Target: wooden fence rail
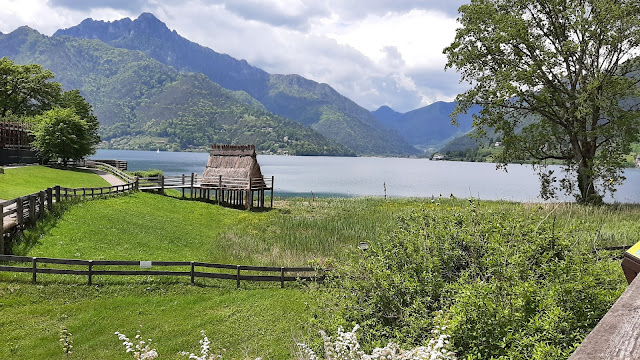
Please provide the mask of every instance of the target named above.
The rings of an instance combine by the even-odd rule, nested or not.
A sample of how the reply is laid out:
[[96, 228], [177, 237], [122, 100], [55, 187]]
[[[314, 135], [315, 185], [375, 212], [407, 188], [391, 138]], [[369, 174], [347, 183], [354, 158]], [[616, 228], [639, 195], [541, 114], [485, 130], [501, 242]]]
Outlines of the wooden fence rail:
[[[310, 267], [285, 267], [234, 265], [188, 261], [141, 261], [119, 260], [89, 260], [18, 256], [10, 255], [0, 255], [0, 262], [5, 262], [10, 264], [0, 265], [0, 272], [19, 272], [32, 274], [32, 282], [37, 283], [37, 274], [57, 274], [87, 276], [88, 285], [93, 285], [93, 276], [147, 276], [151, 275], [158, 276], [189, 276], [191, 284], [195, 284], [195, 278], [206, 278], [235, 280], [239, 289], [241, 281], [280, 282], [281, 287], [284, 287], [284, 283], [298, 280], [315, 281], [322, 281], [324, 276], [318, 276], [318, 270]], [[142, 269], [149, 269], [153, 267], [188, 267], [188, 270], [138, 270], [126, 269], [120, 270], [94, 269], [98, 266], [102, 267], [111, 266], [138, 266]], [[38, 264], [48, 264], [82, 266], [86, 265], [87, 269], [74, 269], [43, 267], [38, 267]], [[197, 268], [232, 270], [232, 273], [201, 271]], [[250, 272], [266, 272], [277, 273], [277, 275], [242, 274], [241, 271]], [[29, 263], [29, 266], [16, 266], [10, 263]], [[311, 272], [315, 275], [307, 275]]]

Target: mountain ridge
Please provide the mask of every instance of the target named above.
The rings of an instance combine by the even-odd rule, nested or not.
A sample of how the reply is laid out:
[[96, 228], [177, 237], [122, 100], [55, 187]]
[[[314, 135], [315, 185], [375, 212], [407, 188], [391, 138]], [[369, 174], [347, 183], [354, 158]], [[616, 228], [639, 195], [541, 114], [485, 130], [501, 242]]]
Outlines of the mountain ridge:
[[177, 70], [203, 73], [213, 81], [230, 90], [242, 90], [263, 104], [267, 110], [310, 127], [330, 139], [346, 146], [360, 155], [380, 155], [401, 156], [414, 155], [420, 152], [410, 145], [396, 132], [387, 128], [375, 118], [373, 114], [337, 92], [327, 84], [322, 84], [296, 75], [270, 74], [259, 68], [252, 66], [244, 60], [238, 60], [228, 55], [218, 53], [211, 49], [190, 41], [169, 28], [152, 14], [144, 13], [134, 20], [127, 18], [110, 22], [86, 19], [78, 25], [56, 31], [52, 37], [65, 36], [98, 39], [114, 47], [141, 51], [150, 57]]

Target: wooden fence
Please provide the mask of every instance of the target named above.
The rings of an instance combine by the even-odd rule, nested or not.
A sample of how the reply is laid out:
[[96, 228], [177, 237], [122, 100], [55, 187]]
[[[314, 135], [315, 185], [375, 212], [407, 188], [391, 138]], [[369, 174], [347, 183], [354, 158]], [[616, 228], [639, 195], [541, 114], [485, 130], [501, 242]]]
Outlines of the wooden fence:
[[[235, 280], [239, 289], [241, 281], [279, 282], [282, 288], [285, 282], [301, 280], [310, 281], [322, 281], [324, 276], [318, 276], [318, 270], [310, 267], [282, 267], [233, 265], [188, 261], [141, 261], [119, 260], [90, 260], [68, 259], [6, 255], [0, 255], [0, 261], [11, 263], [29, 263], [29, 266], [16, 266], [12, 264], [0, 265], [0, 272], [20, 272], [32, 274], [32, 282], [37, 283], [37, 274], [57, 274], [87, 276], [88, 285], [92, 285], [94, 276], [186, 276], [190, 277], [191, 284], [195, 284], [195, 278], [205, 278]], [[142, 269], [150, 269], [154, 267], [182, 267], [183, 271], [167, 270], [132, 270], [130, 266], [138, 266]], [[38, 264], [68, 265], [85, 267], [88, 269], [71, 269], [55, 267], [38, 266]], [[218, 269], [232, 271], [232, 273], [202, 271], [198, 268], [209, 269]], [[275, 275], [241, 274], [244, 272], [259, 272], [278, 273]], [[127, 266], [129, 269], [117, 270], [104, 269], [112, 266]], [[288, 275], [295, 272], [295, 276]], [[302, 275], [311, 273], [315, 275]]]

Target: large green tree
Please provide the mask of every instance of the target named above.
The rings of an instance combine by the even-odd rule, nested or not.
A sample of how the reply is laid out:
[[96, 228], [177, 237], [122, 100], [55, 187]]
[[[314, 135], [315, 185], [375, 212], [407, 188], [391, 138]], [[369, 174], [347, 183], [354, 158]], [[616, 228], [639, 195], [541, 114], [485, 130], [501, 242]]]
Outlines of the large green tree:
[[4, 57], [0, 59], [0, 117], [19, 116], [32, 116], [40, 114], [44, 111], [51, 109], [59, 100], [62, 92], [61, 84], [50, 80], [55, 76], [52, 72], [43, 68], [37, 64], [20, 65], [16, 64], [10, 59]]
[[35, 139], [32, 144], [37, 150], [43, 159], [61, 159], [66, 166], [68, 160], [79, 160], [86, 156], [95, 153], [95, 146], [100, 141], [92, 126], [78, 116], [73, 108], [55, 108], [45, 112], [41, 115], [35, 117], [35, 123], [32, 133]]
[[[624, 179], [622, 168], [631, 143], [638, 140], [640, 125], [636, 97], [638, 93], [637, 55], [640, 48], [640, 2], [636, 0], [471, 0], [470, 4], [460, 6], [458, 20], [461, 25], [452, 44], [443, 51], [448, 57], [447, 68], [456, 68], [461, 75], [461, 79], [471, 84], [471, 88], [457, 97], [458, 106], [453, 116], [465, 112], [475, 103], [484, 107], [473, 121], [479, 130], [491, 128], [502, 136], [504, 149], [499, 160], [504, 167], [509, 162], [531, 159], [538, 168], [542, 183], [541, 195], [546, 198], [553, 197], [559, 189], [575, 194], [578, 201], [588, 203], [601, 203], [603, 192], [612, 192]], [[548, 160], [559, 160], [565, 165], [566, 174], [558, 176], [546, 167]]]

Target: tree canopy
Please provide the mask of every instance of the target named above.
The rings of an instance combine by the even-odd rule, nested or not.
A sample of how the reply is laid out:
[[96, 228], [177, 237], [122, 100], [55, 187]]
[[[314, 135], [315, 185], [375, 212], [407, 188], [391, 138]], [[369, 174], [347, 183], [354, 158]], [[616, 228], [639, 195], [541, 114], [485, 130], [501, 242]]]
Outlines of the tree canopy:
[[[458, 20], [461, 25], [452, 44], [443, 51], [448, 57], [447, 68], [457, 68], [461, 75], [461, 80], [471, 83], [471, 89], [457, 97], [458, 106], [452, 117], [465, 112], [476, 103], [484, 108], [474, 119], [474, 125], [480, 130], [491, 128], [501, 135], [504, 149], [499, 160], [503, 166], [512, 161], [531, 160], [538, 168], [542, 186], [540, 195], [550, 199], [559, 189], [575, 195], [578, 201], [588, 203], [602, 202], [602, 192], [612, 192], [624, 179], [622, 172], [625, 154], [629, 152], [631, 143], [638, 140], [640, 125], [638, 107], [638, 52], [640, 48], [640, 3], [636, 0], [471, 0], [471, 4], [460, 6]], [[546, 165], [549, 160], [562, 161], [567, 172], [559, 178]]]
[[86, 156], [95, 153], [95, 146], [100, 141], [95, 128], [79, 116], [73, 108], [55, 108], [35, 117], [35, 124], [32, 132], [35, 138], [32, 144], [37, 150], [43, 159], [60, 158], [65, 165], [70, 160], [79, 160]]
[[0, 59], [0, 117], [6, 117], [11, 115], [22, 116], [31, 116], [41, 114], [42, 112], [50, 109], [59, 101], [62, 90], [61, 84], [56, 82], [50, 81], [54, 76], [53, 72], [43, 69], [39, 64], [18, 65], [8, 58], [4, 57]]

